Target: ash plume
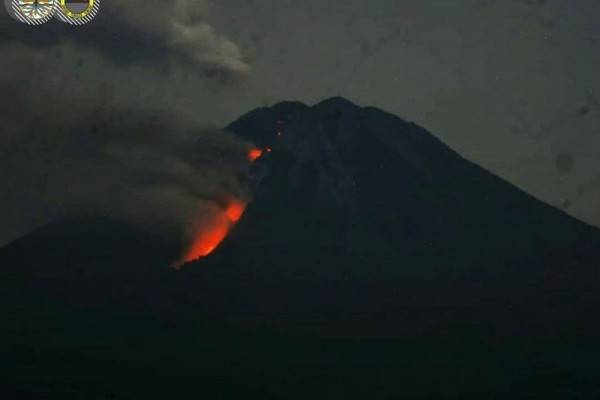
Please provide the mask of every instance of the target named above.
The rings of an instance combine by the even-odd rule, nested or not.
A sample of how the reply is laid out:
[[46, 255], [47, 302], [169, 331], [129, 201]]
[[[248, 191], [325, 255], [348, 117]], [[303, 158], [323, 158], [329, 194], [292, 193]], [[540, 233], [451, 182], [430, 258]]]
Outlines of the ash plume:
[[[100, 14], [86, 32], [53, 21], [34, 31], [9, 19], [1, 19], [0, 25], [7, 34], [0, 39], [0, 51], [8, 57], [0, 57], [0, 97], [1, 101], [0, 156], [0, 246], [51, 220], [84, 214], [101, 215], [120, 219], [170, 235], [181, 235], [190, 219], [211, 212], [218, 197], [225, 194], [244, 199], [248, 196], [242, 180], [247, 168], [246, 152], [249, 145], [206, 123], [211, 91], [224, 90], [241, 79], [249, 68], [236, 44], [219, 34], [203, 17], [206, 5], [204, 1], [151, 2], [133, 13], [136, 1], [105, 2]], [[152, 11], [144, 12], [149, 4]]]
[[[0, 206], [3, 211], [2, 219], [16, 235], [53, 219], [82, 214], [99, 214], [126, 220], [145, 227], [162, 230], [168, 227], [168, 235], [180, 231], [190, 218], [216, 202], [215, 198], [223, 192], [243, 198], [247, 195], [239, 178], [246, 170], [245, 152], [246, 144], [217, 129], [201, 128], [178, 121], [175, 115], [154, 115], [141, 110], [116, 110], [78, 109], [78, 121], [69, 121], [59, 113], [50, 119], [34, 108], [28, 110], [28, 121], [7, 127], [0, 139], [2, 169]], [[10, 232], [3, 232], [5, 240], [9, 238]], [[46, 110], [41, 103], [39, 109]]]

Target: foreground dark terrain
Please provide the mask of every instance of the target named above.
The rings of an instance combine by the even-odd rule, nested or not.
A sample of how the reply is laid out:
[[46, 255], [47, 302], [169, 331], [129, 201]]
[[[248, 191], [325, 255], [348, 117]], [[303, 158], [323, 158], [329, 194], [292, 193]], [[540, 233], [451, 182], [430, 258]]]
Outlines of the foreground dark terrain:
[[3, 327], [0, 336], [0, 390], [6, 399], [203, 398], [458, 398], [595, 398], [600, 396], [598, 359], [600, 355], [597, 283], [600, 278], [600, 232], [543, 203], [459, 156], [422, 128], [374, 108], [361, 108], [338, 97], [310, 107], [300, 103], [286, 102], [252, 111], [227, 128], [262, 148], [273, 148], [252, 166], [256, 195], [232, 233], [213, 254], [176, 271], [167, 267], [178, 256], [179, 246], [114, 220], [95, 218], [57, 222], [21, 238], [0, 251], [0, 286]]

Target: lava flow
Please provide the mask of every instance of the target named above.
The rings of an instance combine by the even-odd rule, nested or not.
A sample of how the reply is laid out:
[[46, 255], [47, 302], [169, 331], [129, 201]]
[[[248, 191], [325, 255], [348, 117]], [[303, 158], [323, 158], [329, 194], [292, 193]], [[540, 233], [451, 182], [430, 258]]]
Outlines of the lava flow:
[[[180, 260], [175, 263], [174, 267], [178, 269], [187, 263], [209, 255], [218, 247], [241, 217], [245, 210], [246, 204], [239, 200], [233, 199], [228, 202], [226, 207], [220, 209], [211, 216], [209, 220], [205, 221], [194, 228], [194, 232], [193, 239], [189, 247]], [[272, 151], [270, 147], [264, 150], [257, 148], [253, 148], [248, 151], [247, 156], [248, 160], [252, 163], [262, 156], [266, 150], [267, 154]]]
[[247, 157], [250, 162], [254, 162], [255, 161], [262, 156], [263, 152], [263, 150], [255, 148], [249, 150]]
[[184, 264], [206, 256], [212, 253], [224, 239], [238, 220], [240, 219], [247, 205], [238, 200], [232, 200], [225, 208], [220, 210], [216, 213], [207, 221], [199, 226], [195, 235], [188, 249], [182, 258], [175, 265], [176, 268], [180, 268]]

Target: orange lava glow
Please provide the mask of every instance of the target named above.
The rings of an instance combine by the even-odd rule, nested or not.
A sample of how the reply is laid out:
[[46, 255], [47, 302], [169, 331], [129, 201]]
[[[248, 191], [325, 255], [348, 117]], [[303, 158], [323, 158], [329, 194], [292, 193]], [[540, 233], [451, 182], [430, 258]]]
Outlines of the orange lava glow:
[[226, 207], [215, 214], [207, 221], [199, 226], [195, 235], [188, 249], [180, 260], [175, 265], [176, 268], [180, 268], [184, 264], [209, 255], [218, 247], [228, 234], [235, 224], [241, 217], [245, 210], [246, 204], [237, 200], [232, 200]]
[[212, 221], [201, 229], [192, 243], [189, 249], [184, 256], [182, 261], [185, 263], [208, 255], [213, 252], [226, 236], [229, 231], [229, 227], [228, 220], [221, 215], [217, 215]]
[[230, 205], [226, 208], [225, 212], [228, 218], [231, 222], [237, 222], [241, 217], [245, 210], [245, 204], [241, 202], [237, 201], [232, 201]]
[[251, 162], [253, 162], [257, 160], [263, 153], [264, 152], [260, 149], [254, 148], [248, 152], [248, 160]]

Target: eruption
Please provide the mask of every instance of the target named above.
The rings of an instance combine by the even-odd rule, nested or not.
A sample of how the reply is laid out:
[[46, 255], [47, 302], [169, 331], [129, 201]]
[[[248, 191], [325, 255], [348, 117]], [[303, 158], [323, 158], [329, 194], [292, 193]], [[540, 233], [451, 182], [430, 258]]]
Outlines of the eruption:
[[199, 224], [194, 230], [194, 236], [188, 249], [180, 260], [174, 264], [176, 268], [180, 268], [184, 264], [206, 256], [212, 253], [226, 237], [235, 224], [242, 216], [246, 206], [244, 202], [236, 199], [232, 199], [225, 208], [220, 209], [207, 220]]
[[248, 159], [250, 162], [254, 162], [255, 161], [262, 156], [263, 152], [263, 150], [256, 148], [252, 148], [254, 149], [249, 150], [248, 155]]
[[[239, 220], [245, 211], [246, 203], [236, 198], [229, 198], [218, 210], [211, 215], [209, 219], [196, 224], [193, 229], [191, 241], [189, 247], [180, 260], [174, 263], [174, 267], [178, 269], [187, 263], [209, 255], [216, 249], [225, 238], [233, 227]], [[248, 151], [247, 156], [248, 160], [253, 163], [265, 153], [270, 153], [272, 149], [268, 147], [264, 149], [252, 148]]]

